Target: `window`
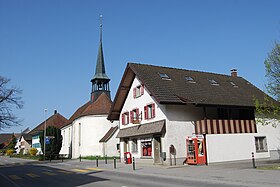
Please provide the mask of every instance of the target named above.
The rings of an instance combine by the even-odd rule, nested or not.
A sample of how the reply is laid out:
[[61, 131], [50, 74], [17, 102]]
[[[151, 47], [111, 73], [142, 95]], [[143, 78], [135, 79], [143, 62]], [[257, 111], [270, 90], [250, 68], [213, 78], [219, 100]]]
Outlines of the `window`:
[[122, 125], [125, 125], [129, 123], [129, 114], [130, 113], [126, 112], [122, 114]]
[[192, 77], [186, 76], [185, 79], [187, 82], [192, 83], [196, 83]]
[[144, 93], [144, 86], [142, 85], [140, 85], [136, 87], [133, 89], [133, 97], [136, 98], [137, 98], [143, 95]]
[[39, 139], [39, 135], [35, 136], [32, 136], [32, 140], [34, 140]]
[[255, 137], [255, 140], [256, 152], [267, 152], [268, 150], [267, 151], [267, 146], [266, 137], [264, 136], [260, 137]]
[[159, 73], [159, 76], [164, 80], [171, 80], [169, 76], [167, 74], [163, 73]]
[[235, 83], [231, 81], [230, 83], [233, 87], [238, 88], [238, 87]]
[[209, 79], [210, 84], [212, 85], [219, 86], [219, 83], [213, 79]]
[[137, 139], [132, 139], [131, 144], [131, 151], [134, 152], [138, 152], [138, 148]]
[[151, 104], [150, 104], [144, 107], [145, 119], [150, 119], [155, 117], [155, 103]]
[[143, 157], [148, 156], [152, 156], [152, 142], [150, 141], [143, 141], [142, 143], [141, 141], [142, 147], [142, 156], [145, 156]]
[[40, 148], [41, 147], [40, 143], [34, 143], [36, 144], [32, 144], [32, 148]]
[[139, 123], [139, 121], [141, 117], [140, 115], [142, 114], [139, 114], [139, 109], [137, 108], [131, 111], [130, 112], [130, 119], [131, 123]]

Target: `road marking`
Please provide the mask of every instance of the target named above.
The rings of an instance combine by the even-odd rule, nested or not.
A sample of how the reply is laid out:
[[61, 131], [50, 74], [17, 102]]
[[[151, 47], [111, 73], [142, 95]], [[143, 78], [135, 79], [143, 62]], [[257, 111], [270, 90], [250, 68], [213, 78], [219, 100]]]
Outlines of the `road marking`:
[[31, 173], [30, 173], [26, 174], [26, 175], [33, 178], [39, 177], [41, 176]]
[[16, 175], [8, 175], [10, 179], [14, 180], [18, 180], [22, 179], [22, 178]]
[[89, 170], [99, 171], [103, 171], [105, 169], [97, 168], [86, 168]]
[[69, 171], [62, 170], [58, 170], [58, 172], [68, 174], [73, 174], [73, 172]]
[[77, 169], [71, 169], [74, 171], [84, 173], [89, 172], [89, 170]]
[[45, 174], [52, 176], [57, 175], [57, 174], [50, 172], [42, 172]]

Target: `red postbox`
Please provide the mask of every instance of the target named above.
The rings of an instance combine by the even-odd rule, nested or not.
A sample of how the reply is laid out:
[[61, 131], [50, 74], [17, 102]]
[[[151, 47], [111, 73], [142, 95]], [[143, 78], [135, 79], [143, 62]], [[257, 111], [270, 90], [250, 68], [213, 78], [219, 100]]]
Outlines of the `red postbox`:
[[201, 164], [206, 164], [206, 159], [205, 140], [203, 136], [204, 135], [193, 135], [195, 136], [188, 137], [186, 141], [187, 149], [187, 163], [190, 164], [194, 165]]
[[124, 154], [124, 158], [125, 164], [131, 164], [132, 162], [132, 157], [130, 152], [125, 152]]

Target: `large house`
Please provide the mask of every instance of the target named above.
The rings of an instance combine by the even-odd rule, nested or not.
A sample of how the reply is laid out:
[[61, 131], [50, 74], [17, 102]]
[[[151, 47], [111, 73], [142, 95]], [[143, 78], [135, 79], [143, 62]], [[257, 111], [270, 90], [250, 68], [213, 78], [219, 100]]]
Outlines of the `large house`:
[[68, 121], [64, 116], [63, 116], [56, 111], [58, 110], [55, 110], [53, 115], [49, 117], [49, 118], [42, 122], [28, 133], [32, 138], [32, 148], [36, 148], [38, 150], [38, 154], [43, 154], [43, 152], [41, 148], [42, 146], [40, 143], [40, 135], [44, 130], [46, 128], [51, 126], [55, 127], [60, 128], [69, 122]]
[[63, 140], [62, 147], [60, 153], [61, 154], [69, 155], [69, 157], [74, 158], [81, 156], [91, 156], [95, 155], [102, 156], [118, 156], [119, 154], [117, 148], [118, 141], [116, 138], [118, 121], [116, 121], [113, 123], [108, 120], [107, 119], [108, 114], [112, 103], [110, 94], [109, 83], [110, 80], [106, 74], [103, 54], [102, 41], [102, 24], [100, 24], [100, 42], [97, 59], [95, 74], [91, 80], [92, 86], [92, 90], [90, 95], [90, 100], [76, 110], [70, 118], [68, 124], [61, 128]]
[[[262, 102], [267, 95], [243, 78], [237, 75], [237, 70], [232, 70], [231, 75], [225, 75], [165, 67], [132, 63], [128, 63], [118, 89], [108, 116], [109, 120], [120, 120], [120, 129], [117, 136], [120, 140], [120, 150], [122, 159], [129, 152], [137, 159], [156, 164], [172, 164], [176, 163], [203, 164], [218, 162], [250, 159], [253, 153], [256, 158], [265, 158], [276, 156], [280, 140], [279, 136], [280, 132], [279, 126], [276, 128], [269, 126], [264, 127], [256, 124], [255, 115], [255, 100]], [[279, 103], [268, 97], [274, 104], [279, 105]]]

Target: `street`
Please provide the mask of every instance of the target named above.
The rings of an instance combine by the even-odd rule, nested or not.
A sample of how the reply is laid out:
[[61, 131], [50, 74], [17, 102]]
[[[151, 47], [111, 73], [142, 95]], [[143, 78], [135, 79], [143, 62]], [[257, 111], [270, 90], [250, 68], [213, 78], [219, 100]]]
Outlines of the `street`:
[[[14, 187], [37, 186], [95, 186], [106, 187], [104, 186], [128, 187], [151, 186], [151, 187], [162, 186], [236, 186], [278, 186], [279, 182], [279, 171], [261, 171], [250, 169], [240, 168], [239, 171], [234, 168], [230, 168], [230, 164], [227, 169], [223, 166], [207, 167], [209, 166], [189, 167], [175, 167], [170, 169], [158, 166], [154, 166], [138, 165], [135, 171], [132, 170], [131, 166], [118, 163], [117, 169], [113, 169], [112, 161], [105, 165], [101, 160], [98, 169], [94, 161], [84, 161], [80, 162], [75, 160], [69, 160], [62, 163], [57, 161], [49, 162], [42, 162], [21, 160], [5, 157], [0, 157], [0, 186]], [[263, 175], [263, 179], [259, 178]]]

